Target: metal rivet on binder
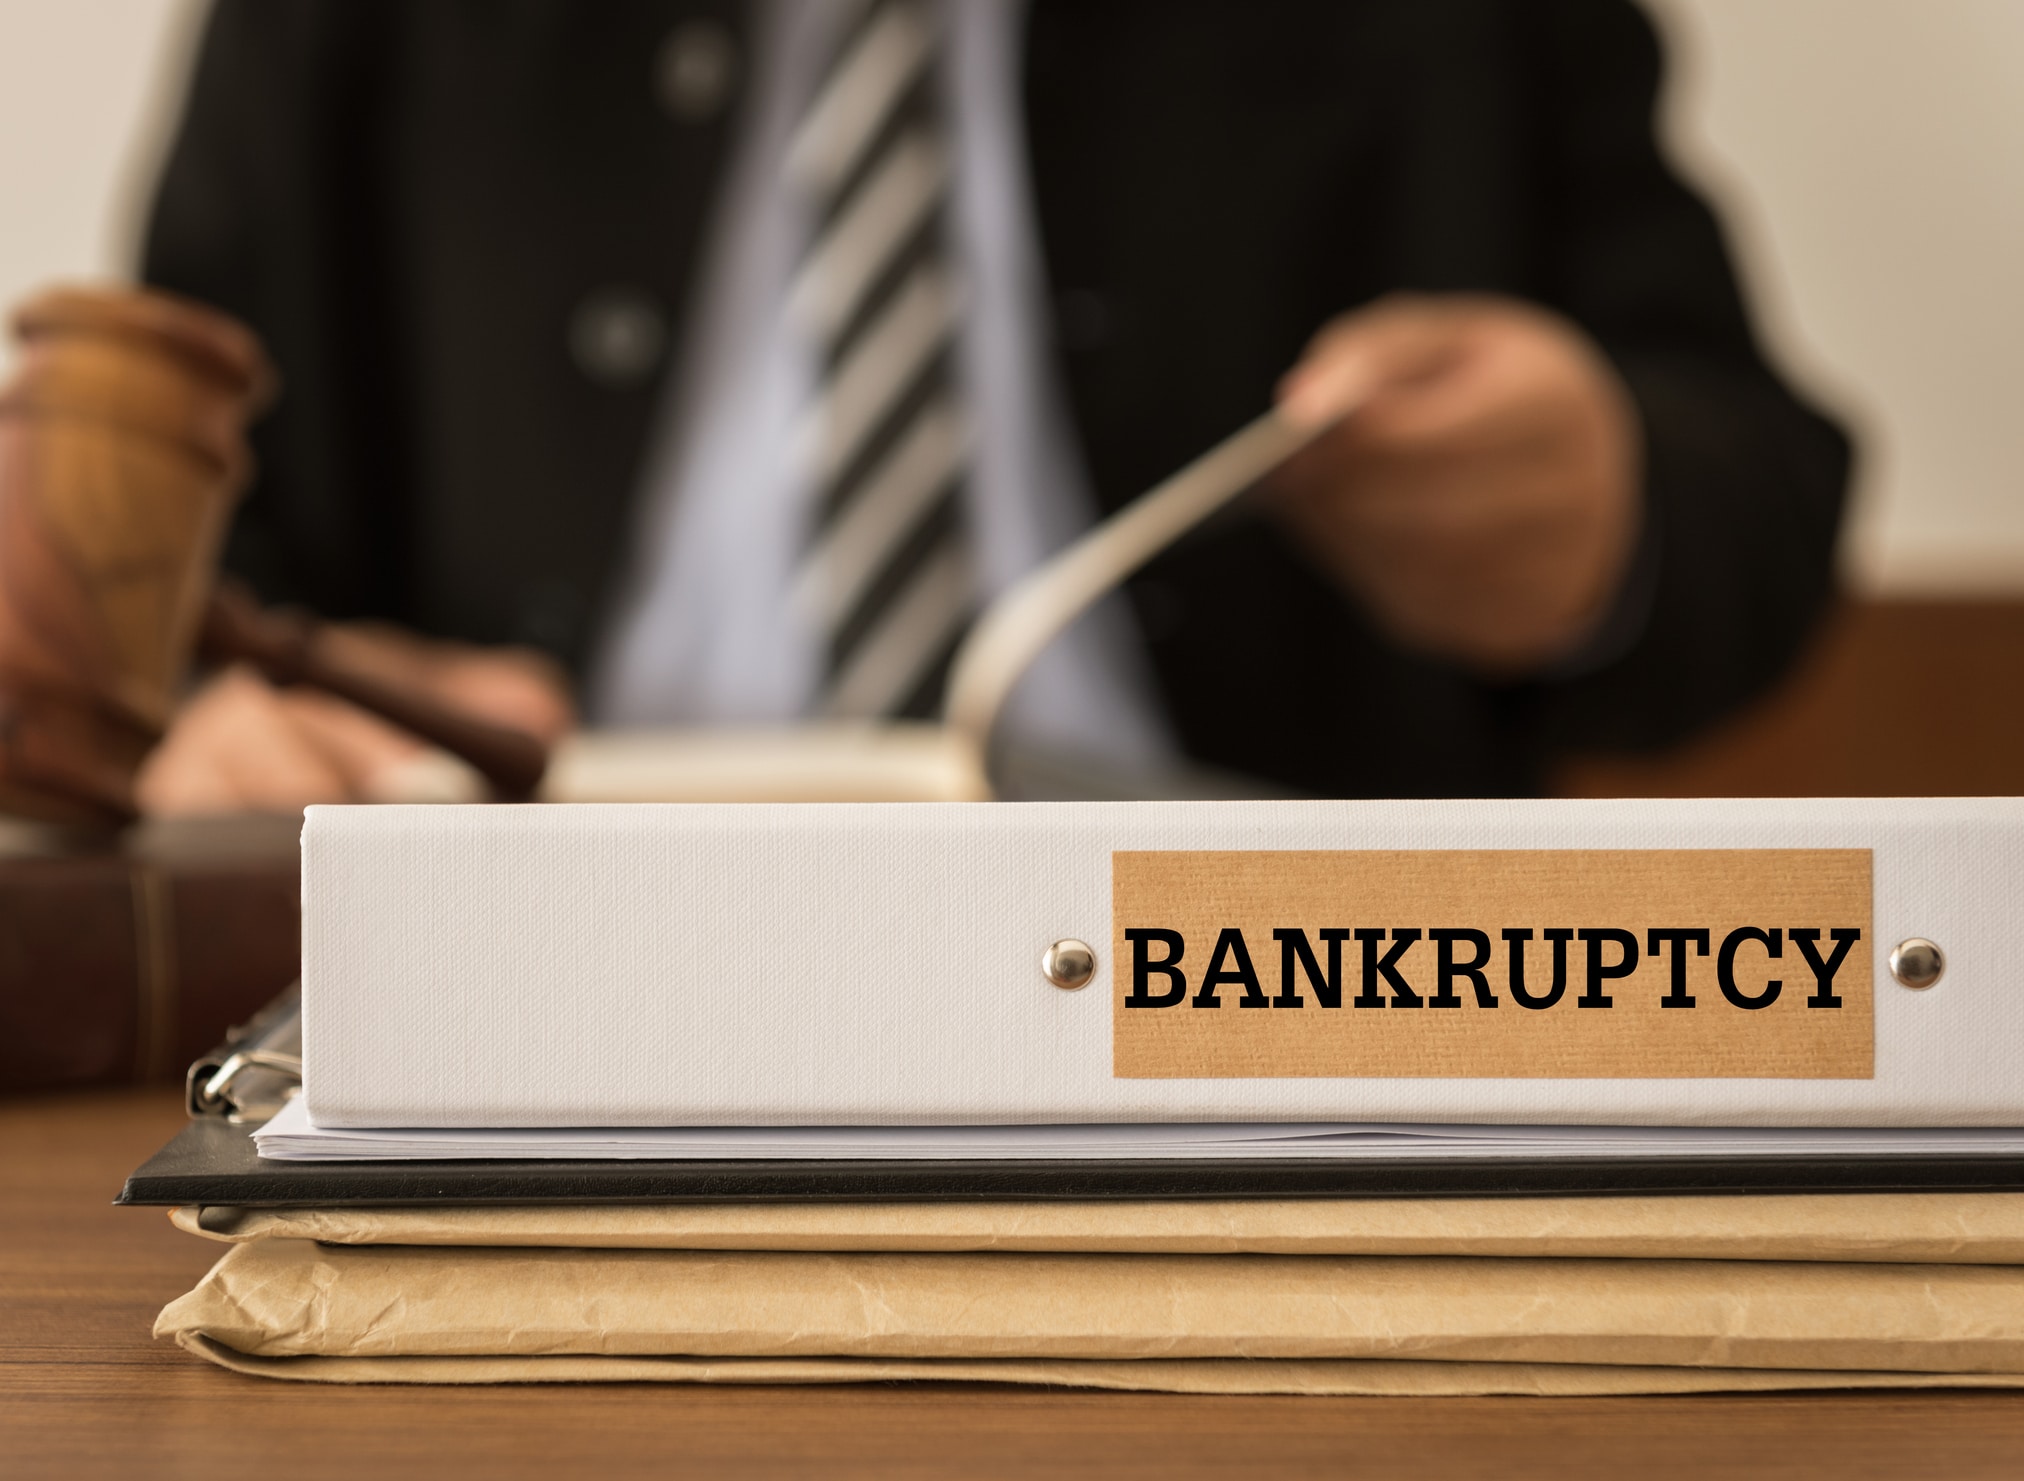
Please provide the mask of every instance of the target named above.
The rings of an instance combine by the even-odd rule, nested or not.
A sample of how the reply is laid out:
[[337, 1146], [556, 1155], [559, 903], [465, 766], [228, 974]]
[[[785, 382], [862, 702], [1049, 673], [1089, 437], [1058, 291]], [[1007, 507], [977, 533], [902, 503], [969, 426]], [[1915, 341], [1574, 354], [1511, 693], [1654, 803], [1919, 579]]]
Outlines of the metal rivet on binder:
[[1049, 982], [1063, 990], [1077, 990], [1087, 985], [1093, 978], [1096, 967], [1095, 953], [1085, 942], [1071, 938], [1055, 941], [1044, 953], [1041, 962], [1043, 972]]
[[1888, 965], [1892, 976], [1903, 986], [1917, 990], [1929, 989], [1939, 981], [1945, 970], [1945, 955], [1937, 944], [1925, 938], [1910, 938], [1899, 943], [1890, 954]]

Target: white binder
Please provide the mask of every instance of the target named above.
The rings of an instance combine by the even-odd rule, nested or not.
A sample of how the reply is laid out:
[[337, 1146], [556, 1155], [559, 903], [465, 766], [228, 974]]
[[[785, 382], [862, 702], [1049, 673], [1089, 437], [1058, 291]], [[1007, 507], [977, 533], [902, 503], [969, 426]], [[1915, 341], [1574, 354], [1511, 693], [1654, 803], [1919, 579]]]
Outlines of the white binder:
[[[507, 1127], [1243, 1121], [1928, 1127], [2024, 1125], [2024, 799], [487, 806], [310, 808], [303, 833], [305, 1106], [324, 1127]], [[1096, 972], [1079, 991], [1049, 981], [1042, 955], [1071, 940], [1091, 947]], [[1909, 941], [1935, 942], [1945, 969], [1929, 986], [1892, 953]]]

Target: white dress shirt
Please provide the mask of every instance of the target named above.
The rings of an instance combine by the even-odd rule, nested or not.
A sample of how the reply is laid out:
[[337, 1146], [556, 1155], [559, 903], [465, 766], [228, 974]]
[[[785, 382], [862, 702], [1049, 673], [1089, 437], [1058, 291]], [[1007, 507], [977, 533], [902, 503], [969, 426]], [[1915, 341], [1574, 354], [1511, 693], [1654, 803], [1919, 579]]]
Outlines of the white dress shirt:
[[[601, 725], [784, 724], [807, 717], [821, 686], [822, 636], [796, 620], [789, 593], [808, 541], [809, 495], [796, 466], [792, 436], [816, 383], [812, 348], [788, 326], [785, 295], [810, 225], [781, 177], [788, 140], [807, 105], [846, 8], [820, 0], [770, 0], [758, 7], [743, 129], [729, 161], [656, 442], [647, 463], [630, 581], [592, 673], [588, 710]], [[984, 601], [1087, 529], [1094, 512], [1046, 345], [1045, 283], [1033, 221], [1019, 94], [1022, 7], [1017, 0], [940, 0], [949, 38], [942, 56], [957, 169], [949, 227], [965, 295], [958, 363], [974, 426], [967, 494]], [[1115, 599], [1081, 621], [1037, 662], [1008, 705], [1001, 734], [1015, 741], [1123, 763], [1157, 760], [1173, 750], [1127, 610]]]

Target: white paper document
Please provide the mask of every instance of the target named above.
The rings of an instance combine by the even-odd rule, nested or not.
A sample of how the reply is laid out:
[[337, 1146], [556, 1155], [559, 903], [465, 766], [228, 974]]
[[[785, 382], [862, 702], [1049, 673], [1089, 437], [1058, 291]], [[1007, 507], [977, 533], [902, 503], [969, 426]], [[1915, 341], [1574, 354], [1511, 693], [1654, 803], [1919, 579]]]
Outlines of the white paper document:
[[2024, 1129], [1757, 1128], [1271, 1123], [609, 1128], [350, 1129], [315, 1126], [298, 1098], [254, 1134], [260, 1156], [280, 1160], [466, 1160], [470, 1159], [669, 1160], [838, 1160], [1427, 1159], [1512, 1159], [1683, 1156], [2024, 1155]]

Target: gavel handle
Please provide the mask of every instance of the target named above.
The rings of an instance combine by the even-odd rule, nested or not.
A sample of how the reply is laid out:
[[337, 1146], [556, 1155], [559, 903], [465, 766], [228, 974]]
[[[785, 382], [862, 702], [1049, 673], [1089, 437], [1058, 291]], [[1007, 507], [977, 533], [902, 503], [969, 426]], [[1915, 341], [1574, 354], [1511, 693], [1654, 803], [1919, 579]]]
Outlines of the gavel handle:
[[319, 621], [303, 612], [261, 607], [242, 585], [226, 581], [214, 593], [205, 614], [200, 637], [200, 653], [215, 661], [245, 661], [278, 685], [305, 684], [354, 703], [467, 762], [487, 780], [501, 801], [523, 801], [532, 797], [545, 772], [549, 758], [546, 746], [525, 732], [473, 718], [423, 695], [358, 672], [329, 657]]

